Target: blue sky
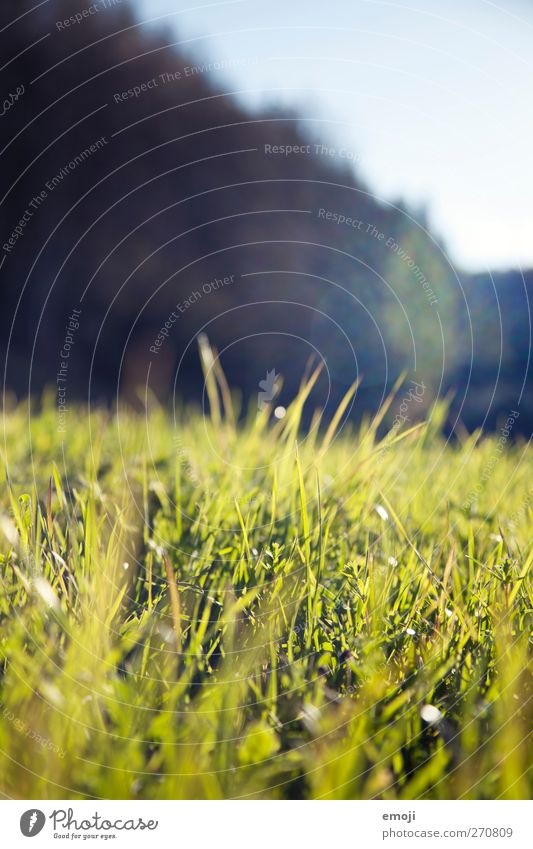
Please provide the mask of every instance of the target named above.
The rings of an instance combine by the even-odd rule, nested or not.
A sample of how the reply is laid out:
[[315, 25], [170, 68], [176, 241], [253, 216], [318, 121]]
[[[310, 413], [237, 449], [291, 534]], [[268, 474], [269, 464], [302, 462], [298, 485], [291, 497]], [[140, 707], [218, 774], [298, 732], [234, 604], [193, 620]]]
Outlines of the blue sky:
[[389, 199], [405, 198], [418, 208], [425, 204], [433, 227], [443, 236], [453, 258], [466, 269], [502, 268], [533, 265], [533, 49], [533, 4], [526, 0], [507, 0], [498, 4], [481, 0], [410, 0], [402, 3], [383, 0], [211, 0], [136, 0], [141, 20], [165, 22], [176, 28], [176, 37], [187, 41], [189, 50], [202, 60], [232, 62], [235, 67], [216, 72], [218, 81], [249, 105], [279, 102], [296, 107], [330, 143], [356, 152], [359, 171], [377, 195]]

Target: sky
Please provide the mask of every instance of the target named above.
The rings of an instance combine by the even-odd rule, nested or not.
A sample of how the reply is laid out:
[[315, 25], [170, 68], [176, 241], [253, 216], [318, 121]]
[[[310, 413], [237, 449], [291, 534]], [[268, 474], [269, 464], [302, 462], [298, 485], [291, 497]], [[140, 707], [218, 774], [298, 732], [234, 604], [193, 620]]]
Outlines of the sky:
[[223, 62], [224, 71], [215, 71], [218, 82], [249, 106], [279, 103], [298, 109], [314, 133], [351, 153], [361, 176], [377, 196], [389, 200], [405, 199], [415, 210], [425, 208], [432, 228], [443, 238], [452, 258], [467, 271], [533, 266], [533, 2], [529, 0], [407, 0], [403, 3], [385, 0], [177, 0], [135, 0], [140, 18], [154, 26], [169, 24], [196, 60]]

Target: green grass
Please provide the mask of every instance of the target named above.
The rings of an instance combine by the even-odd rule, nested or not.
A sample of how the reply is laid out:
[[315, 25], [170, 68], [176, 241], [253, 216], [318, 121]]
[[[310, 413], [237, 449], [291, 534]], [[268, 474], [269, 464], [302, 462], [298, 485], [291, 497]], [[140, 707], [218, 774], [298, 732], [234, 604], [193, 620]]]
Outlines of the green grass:
[[278, 423], [252, 410], [244, 425], [234, 425], [227, 391], [220, 375], [209, 378], [210, 418], [191, 409], [177, 410], [175, 422], [154, 404], [145, 414], [70, 411], [67, 434], [59, 434], [52, 404], [29, 419], [26, 406], [5, 413], [2, 457], [6, 470], [0, 510], [0, 793], [17, 798], [438, 798], [525, 798], [530, 796], [528, 736], [531, 726], [530, 638], [533, 487], [530, 450], [524, 443], [505, 447], [476, 435], [447, 446], [439, 434], [444, 410], [437, 408], [428, 425], [378, 441], [377, 422], [336, 434], [314, 426], [304, 435], [299, 426], [307, 388]]

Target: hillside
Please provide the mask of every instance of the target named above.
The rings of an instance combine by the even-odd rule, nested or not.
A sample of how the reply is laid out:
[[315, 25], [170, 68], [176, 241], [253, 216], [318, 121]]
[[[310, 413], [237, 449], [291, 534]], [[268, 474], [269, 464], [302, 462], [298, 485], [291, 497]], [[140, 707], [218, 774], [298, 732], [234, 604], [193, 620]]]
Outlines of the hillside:
[[[519, 273], [510, 273], [506, 287], [506, 317], [501, 338], [491, 275], [472, 278], [455, 268], [440, 239], [430, 232], [425, 214], [375, 196], [356, 167], [357, 152], [332, 143], [319, 114], [307, 117], [269, 109], [250, 113], [228, 92], [223, 64], [185, 50], [174, 30], [139, 27], [127, 3], [67, 24], [78, 6], [67, 0], [35, 7], [29, 0], [5, 0], [0, 11], [0, 42], [6, 62], [1, 75], [8, 106], [1, 120], [4, 131], [1, 222], [3, 251], [0, 335], [7, 387], [22, 397], [56, 387], [69, 316], [80, 311], [68, 372], [68, 398], [110, 402], [118, 394], [135, 404], [147, 391], [170, 405], [174, 396], [201, 401], [202, 379], [195, 354], [197, 333], [206, 332], [217, 348], [230, 383], [241, 391], [246, 405], [269, 370], [284, 375], [283, 401], [293, 397], [310, 356], [317, 355], [327, 366], [314, 391], [315, 402], [333, 412], [356, 374], [362, 381], [354, 416], [376, 410], [402, 372], [428, 386], [423, 406], [450, 390], [456, 395], [450, 427], [458, 416], [471, 430], [484, 423], [493, 428], [519, 403], [520, 387], [526, 379], [529, 347], [528, 300]], [[531, 433], [532, 411], [524, 409], [516, 430]], [[502, 354], [515, 382], [502, 381], [498, 368]], [[492, 299], [488, 317], [478, 309]]]

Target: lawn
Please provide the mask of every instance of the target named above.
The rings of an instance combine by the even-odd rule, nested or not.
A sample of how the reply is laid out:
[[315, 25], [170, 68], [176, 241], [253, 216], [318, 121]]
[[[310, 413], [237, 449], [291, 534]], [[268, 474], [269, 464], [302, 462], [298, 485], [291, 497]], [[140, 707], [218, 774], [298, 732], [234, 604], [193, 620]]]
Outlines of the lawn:
[[[207, 382], [209, 414], [187, 406], [170, 415], [150, 399], [145, 412], [70, 409], [65, 433], [58, 432], [58, 413], [50, 399], [30, 417], [26, 404], [6, 408], [1, 453], [5, 472], [0, 509], [0, 792], [8, 797], [38, 799], [99, 797], [132, 799], [245, 798], [513, 799], [530, 797], [531, 678], [528, 672], [532, 606], [533, 510], [532, 451], [524, 442], [471, 434], [447, 443], [441, 434], [445, 409], [437, 404], [425, 425], [394, 427], [385, 436], [377, 418], [356, 426], [343, 425], [344, 410], [334, 422], [301, 430], [301, 417], [313, 379], [309, 378], [283, 418], [253, 408], [238, 424], [223, 375], [211, 370]], [[394, 413], [398, 393], [380, 415], [385, 423]]]

